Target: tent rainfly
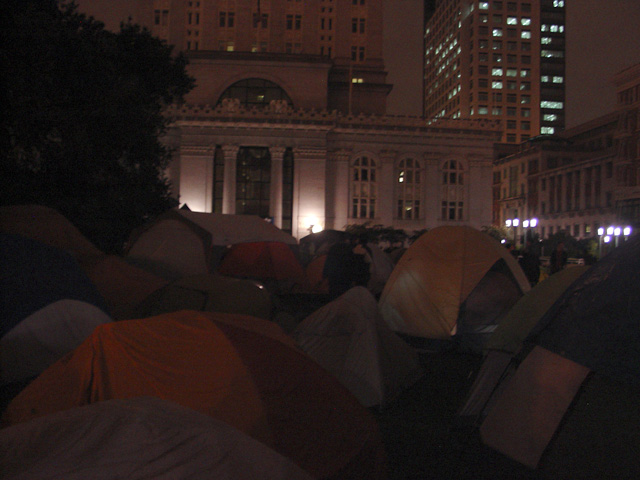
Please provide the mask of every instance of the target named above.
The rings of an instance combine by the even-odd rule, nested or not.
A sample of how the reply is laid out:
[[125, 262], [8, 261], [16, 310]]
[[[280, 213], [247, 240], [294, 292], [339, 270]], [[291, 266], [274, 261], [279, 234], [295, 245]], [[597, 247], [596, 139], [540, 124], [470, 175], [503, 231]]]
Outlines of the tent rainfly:
[[383, 407], [391, 401], [404, 389], [415, 383], [423, 374], [416, 351], [390, 330], [380, 315], [375, 297], [364, 287], [355, 287], [304, 319], [292, 333], [300, 348], [340, 380], [360, 401], [366, 407], [378, 406]]
[[549, 478], [612, 478], [637, 478], [640, 474], [639, 448], [640, 410], [637, 403], [640, 390], [640, 327], [637, 314], [640, 306], [640, 236], [634, 236], [600, 260], [570, 285], [540, 319], [525, 339], [521, 355], [523, 359], [516, 371], [506, 384], [480, 426], [480, 435], [485, 444], [530, 467], [553, 473]]
[[293, 340], [272, 322], [249, 316], [184, 310], [147, 318], [114, 322], [100, 326], [74, 351], [47, 369], [15, 397], [5, 410], [2, 419], [3, 425], [12, 425], [72, 408], [105, 400], [143, 396], [155, 396], [195, 410], [231, 425], [288, 458], [314, 477], [327, 479], [354, 478], [383, 479], [386, 472], [384, 450], [377, 424], [372, 416], [345, 387], [294, 345]]
[[530, 286], [521, 268], [514, 257], [492, 237], [476, 229], [466, 226], [442, 226], [429, 231], [416, 240], [403, 255], [394, 269], [380, 297], [380, 308], [384, 319], [394, 331], [413, 337], [438, 340], [457, 340], [468, 349], [481, 351], [484, 343], [501, 319], [524, 293], [530, 290]]

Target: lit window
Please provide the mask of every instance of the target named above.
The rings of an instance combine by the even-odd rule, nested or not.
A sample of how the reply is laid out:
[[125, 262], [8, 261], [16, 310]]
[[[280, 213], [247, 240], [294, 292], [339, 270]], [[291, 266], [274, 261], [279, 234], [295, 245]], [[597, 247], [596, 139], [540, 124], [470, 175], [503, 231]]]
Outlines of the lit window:
[[526, 26], [531, 25], [531, 18], [526, 17], [522, 17], [524, 18], [521, 18], [521, 25]]
[[564, 0], [553, 0], [553, 7], [558, 8], [562, 8], [566, 5], [565, 4]]
[[442, 184], [445, 188], [442, 192], [442, 201], [441, 220], [447, 220], [458, 221], [463, 220], [464, 212], [463, 206], [464, 204], [464, 180], [462, 164], [455, 160], [449, 160], [443, 165], [442, 172]]
[[563, 51], [553, 50], [541, 50], [541, 57], [548, 58], [562, 58], [564, 57], [564, 53]]
[[553, 83], [564, 83], [564, 77], [562, 76], [553, 76]]
[[421, 167], [418, 161], [411, 158], [400, 160], [396, 172], [397, 184], [396, 217], [400, 219], [416, 219], [420, 218], [421, 198], [422, 194], [420, 177], [421, 173]]
[[486, 106], [479, 106], [478, 109], [478, 114], [483, 115], [487, 115], [488, 113], [488, 107]]
[[501, 81], [493, 81], [492, 84], [492, 89], [502, 89], [503, 87], [503, 82]]
[[555, 114], [544, 114], [543, 117], [543, 121], [554, 121], [558, 120], [558, 116]]
[[563, 102], [555, 101], [542, 100], [540, 103], [540, 107], [542, 108], [557, 109], [563, 109], [564, 105]]
[[516, 77], [517, 75], [517, 69], [507, 69], [506, 74], [509, 77]]
[[479, 1], [479, 9], [482, 10], [488, 10], [489, 8], [489, 2], [485, 1], [481, 1], [480, 3]]
[[527, 30], [523, 30], [521, 33], [521, 38], [526, 39], [530, 39], [531, 37], [531, 31]]
[[550, 77], [547, 75], [542, 75], [541, 78], [541, 82], [544, 83], [548, 83], [550, 81]]
[[494, 38], [495, 37], [502, 37], [503, 35], [502, 29], [500, 28], [494, 28], [492, 32]]
[[517, 22], [517, 17], [516, 17], [511, 16], [507, 17], [507, 24], [510, 25], [517, 25], [518, 21]]
[[522, 69], [520, 72], [520, 76], [524, 78], [529, 77], [530, 75], [530, 70], [528, 69]]
[[552, 42], [552, 38], [550, 37], [542, 37], [541, 40], [541, 44], [546, 45], [551, 44]]
[[364, 82], [363, 78], [361, 78], [353, 77], [352, 79], [352, 83], [360, 83], [360, 84]]
[[365, 218], [370, 219], [375, 218], [377, 193], [376, 166], [375, 160], [366, 156], [362, 156], [355, 159], [352, 165], [351, 198], [351, 203], [352, 207], [351, 214], [351, 218]]
[[495, 76], [502, 76], [503, 74], [503, 69], [501, 68], [492, 68], [492, 75]]
[[529, 104], [530, 102], [530, 96], [528, 95], [522, 95], [521, 98], [521, 104]]
[[544, 126], [542, 127], [541, 128], [541, 134], [552, 134], [555, 132], [555, 128], [553, 127]]

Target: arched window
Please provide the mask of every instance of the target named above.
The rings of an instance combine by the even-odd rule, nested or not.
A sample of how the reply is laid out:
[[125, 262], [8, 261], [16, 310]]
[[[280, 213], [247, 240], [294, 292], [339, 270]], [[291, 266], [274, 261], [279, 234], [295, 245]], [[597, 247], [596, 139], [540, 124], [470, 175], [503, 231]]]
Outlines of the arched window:
[[376, 212], [377, 186], [376, 163], [374, 159], [364, 155], [356, 158], [352, 164], [351, 179], [351, 201], [352, 207], [351, 218], [371, 219], [375, 218]]
[[269, 217], [270, 194], [271, 157], [268, 148], [262, 147], [241, 147], [238, 154], [236, 166], [236, 205], [235, 214], [256, 215], [265, 218]]
[[397, 198], [396, 203], [397, 207], [396, 214], [396, 218], [412, 220], [421, 218], [421, 199], [422, 195], [421, 178], [421, 166], [417, 159], [409, 158], [404, 158], [398, 163], [396, 171], [396, 192]]
[[442, 187], [441, 210], [441, 219], [445, 221], [462, 221], [465, 215], [464, 204], [464, 168], [461, 162], [454, 160], [447, 160], [442, 167]]
[[242, 105], [250, 107], [253, 106], [268, 106], [272, 100], [283, 100], [292, 106], [292, 101], [285, 91], [278, 85], [268, 80], [257, 78], [252, 78], [239, 81], [227, 88], [219, 98], [218, 103], [227, 98], [238, 99]]

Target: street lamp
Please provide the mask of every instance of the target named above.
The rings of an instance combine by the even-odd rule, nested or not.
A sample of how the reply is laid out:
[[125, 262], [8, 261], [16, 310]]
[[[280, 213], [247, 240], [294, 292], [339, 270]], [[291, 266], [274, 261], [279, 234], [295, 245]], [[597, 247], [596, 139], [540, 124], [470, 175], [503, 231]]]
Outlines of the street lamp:
[[603, 236], [605, 232], [605, 230], [603, 227], [599, 227], [597, 231], [598, 237], [598, 258], [602, 258], [602, 246]]
[[531, 219], [527, 219], [523, 220], [522, 224], [524, 231], [524, 239], [526, 243], [527, 237], [527, 228], [532, 228], [532, 229], [536, 227], [538, 222], [537, 218], [533, 218]]
[[518, 218], [514, 218], [512, 221], [514, 232], [513, 237], [514, 235], [514, 248], [517, 250], [518, 243], [517, 238], [517, 228], [519, 224], [519, 220]]

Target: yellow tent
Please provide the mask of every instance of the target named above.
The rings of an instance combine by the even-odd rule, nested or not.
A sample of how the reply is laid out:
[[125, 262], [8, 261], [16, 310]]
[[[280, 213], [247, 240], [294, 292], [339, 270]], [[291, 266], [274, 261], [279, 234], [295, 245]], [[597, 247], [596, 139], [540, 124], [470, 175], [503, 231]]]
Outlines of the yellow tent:
[[401, 258], [387, 282], [380, 299], [380, 309], [385, 320], [394, 331], [411, 336], [433, 339], [449, 339], [458, 334], [479, 334], [488, 336], [500, 320], [520, 297], [531, 288], [515, 258], [492, 237], [476, 229], [466, 226], [442, 226], [431, 230], [417, 239]]

